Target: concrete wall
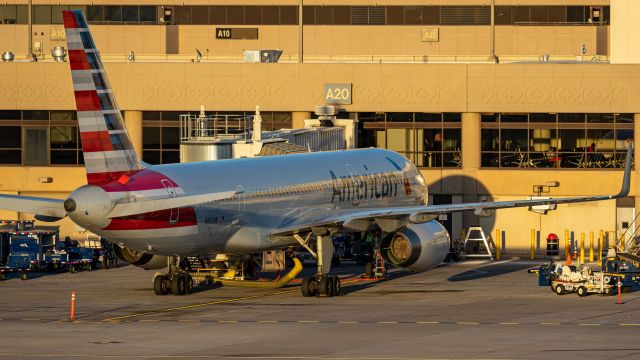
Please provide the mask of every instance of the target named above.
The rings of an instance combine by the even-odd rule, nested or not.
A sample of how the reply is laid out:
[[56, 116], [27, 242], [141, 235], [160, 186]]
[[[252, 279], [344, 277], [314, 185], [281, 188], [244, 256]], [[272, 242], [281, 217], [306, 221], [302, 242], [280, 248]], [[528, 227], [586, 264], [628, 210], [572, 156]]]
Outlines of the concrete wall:
[[638, 22], [640, 15], [640, 2], [636, 0], [615, 0], [611, 9], [611, 22], [612, 24], [610, 32], [611, 52], [611, 62], [619, 64], [625, 63], [640, 64], [640, 47], [638, 43], [640, 36], [640, 29], [638, 26]]
[[[640, 103], [634, 100], [640, 98], [640, 65], [580, 64], [289, 64], [145, 63], [109, 63], [105, 65], [119, 104], [123, 110], [177, 110], [198, 109], [203, 104], [207, 109], [253, 111], [258, 104], [265, 111], [312, 111], [315, 106], [323, 103], [323, 87], [325, 83], [353, 83], [354, 104], [343, 106], [349, 112], [371, 111], [462, 112], [573, 112], [640, 113]], [[75, 109], [68, 63], [14, 63], [0, 63], [0, 109]]]

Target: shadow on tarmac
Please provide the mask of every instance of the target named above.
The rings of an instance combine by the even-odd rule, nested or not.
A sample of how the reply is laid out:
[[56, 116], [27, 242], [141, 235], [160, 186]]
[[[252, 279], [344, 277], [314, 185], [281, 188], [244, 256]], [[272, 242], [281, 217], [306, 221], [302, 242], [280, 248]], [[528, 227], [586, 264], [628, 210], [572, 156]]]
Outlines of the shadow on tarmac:
[[[5, 273], [6, 279], [1, 282], [7, 281], [11, 281], [15, 280], [22, 281], [27, 281], [40, 278], [59, 275], [61, 274], [70, 273], [67, 269], [57, 269], [59, 270], [45, 271], [37, 271], [33, 270], [27, 272], [27, 280], [21, 280], [21, 271], [9, 272]], [[74, 273], [99, 271], [108, 270], [110, 269], [106, 269], [98, 268], [99, 269], [85, 270], [76, 270]], [[129, 266], [129, 264], [125, 263], [120, 263], [119, 268]]]
[[479, 268], [468, 270], [452, 276], [447, 279], [448, 281], [455, 282], [475, 280], [485, 278], [498, 276], [507, 274], [531, 268], [531, 264], [525, 263], [518, 263], [506, 262], [508, 263], [503, 263], [484, 266]]

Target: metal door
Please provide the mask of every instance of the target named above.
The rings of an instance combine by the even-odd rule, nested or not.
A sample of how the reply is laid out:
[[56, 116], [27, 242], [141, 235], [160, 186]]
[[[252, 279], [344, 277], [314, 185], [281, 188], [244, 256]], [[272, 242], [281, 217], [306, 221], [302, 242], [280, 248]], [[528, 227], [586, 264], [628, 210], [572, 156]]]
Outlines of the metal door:
[[24, 165], [29, 165], [36, 166], [49, 164], [49, 155], [48, 146], [49, 142], [48, 129], [39, 127], [25, 127], [24, 134], [25, 142], [24, 140], [25, 147], [23, 154], [23, 161]]
[[[166, 179], [162, 179], [161, 184], [163, 185], [167, 192], [170, 198], [174, 198], [177, 197], [177, 193], [170, 180]], [[169, 223], [174, 224], [178, 222], [179, 218], [180, 209], [178, 208], [171, 208], [170, 211]]]

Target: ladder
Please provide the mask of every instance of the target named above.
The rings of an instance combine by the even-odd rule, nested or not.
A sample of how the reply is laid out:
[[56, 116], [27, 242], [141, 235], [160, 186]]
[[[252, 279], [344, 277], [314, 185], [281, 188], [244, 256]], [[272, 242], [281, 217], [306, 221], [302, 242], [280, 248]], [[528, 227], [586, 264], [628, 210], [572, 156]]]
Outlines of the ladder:
[[464, 258], [488, 258], [493, 260], [493, 255], [483, 230], [481, 226], [471, 226], [468, 231], [466, 237], [464, 241]]
[[386, 278], [387, 273], [385, 265], [385, 262], [378, 248], [374, 251], [374, 267], [373, 272], [374, 278], [378, 279], [382, 279]]

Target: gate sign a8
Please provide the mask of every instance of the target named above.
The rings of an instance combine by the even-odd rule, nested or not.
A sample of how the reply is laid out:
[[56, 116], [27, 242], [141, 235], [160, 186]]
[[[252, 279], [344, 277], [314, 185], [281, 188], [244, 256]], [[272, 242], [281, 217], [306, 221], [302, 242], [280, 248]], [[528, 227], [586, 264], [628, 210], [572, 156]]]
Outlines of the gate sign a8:
[[326, 104], [352, 104], [352, 83], [336, 83], [332, 84], [330, 83], [324, 85], [324, 100]]

